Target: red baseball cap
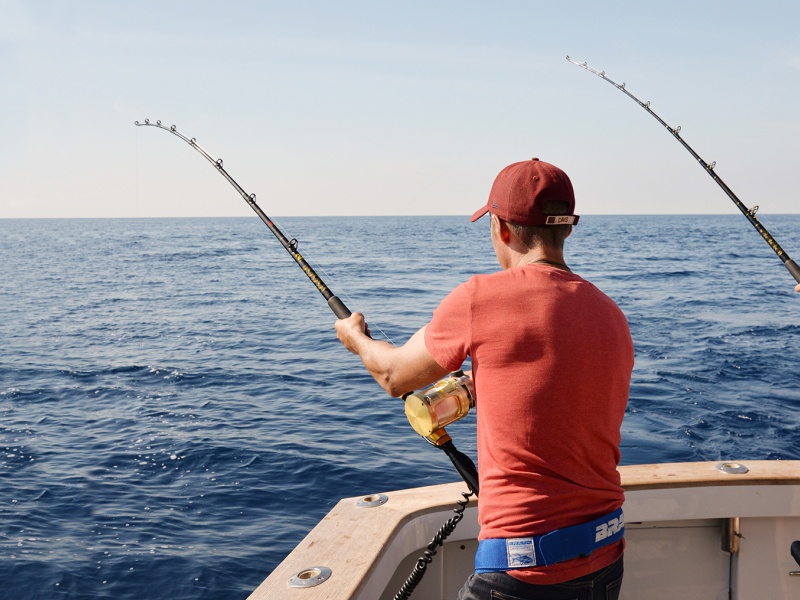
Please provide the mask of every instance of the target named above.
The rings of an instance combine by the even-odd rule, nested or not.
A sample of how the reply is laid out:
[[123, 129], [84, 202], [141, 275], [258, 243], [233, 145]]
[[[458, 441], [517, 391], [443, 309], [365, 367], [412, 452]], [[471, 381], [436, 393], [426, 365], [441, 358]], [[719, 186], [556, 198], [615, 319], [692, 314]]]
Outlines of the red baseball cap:
[[[473, 222], [490, 212], [507, 222], [538, 226], [549, 225], [576, 225], [580, 216], [574, 215], [575, 199], [572, 184], [565, 172], [553, 165], [533, 158], [529, 160], [512, 164], [502, 170], [495, 179], [486, 205], [474, 213], [470, 220]], [[548, 215], [545, 211], [545, 203], [551, 200], [566, 202], [569, 208], [567, 214], [557, 215]]]

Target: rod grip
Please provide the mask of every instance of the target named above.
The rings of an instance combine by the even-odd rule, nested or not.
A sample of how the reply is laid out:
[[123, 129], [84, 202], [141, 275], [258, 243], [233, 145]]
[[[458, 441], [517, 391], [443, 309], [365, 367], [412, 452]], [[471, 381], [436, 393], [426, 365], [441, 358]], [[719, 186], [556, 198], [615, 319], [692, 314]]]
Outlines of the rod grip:
[[477, 468], [471, 459], [466, 455], [456, 449], [452, 441], [448, 441], [440, 446], [450, 459], [456, 469], [471, 491], [477, 496], [479, 492], [479, 484]]
[[785, 261], [784, 264], [794, 278], [797, 283], [800, 283], [800, 267], [796, 264], [794, 260], [788, 259], [790, 260]]
[[328, 299], [328, 304], [331, 309], [337, 317], [337, 318], [342, 319], [349, 317], [352, 313], [338, 297], [334, 295]]

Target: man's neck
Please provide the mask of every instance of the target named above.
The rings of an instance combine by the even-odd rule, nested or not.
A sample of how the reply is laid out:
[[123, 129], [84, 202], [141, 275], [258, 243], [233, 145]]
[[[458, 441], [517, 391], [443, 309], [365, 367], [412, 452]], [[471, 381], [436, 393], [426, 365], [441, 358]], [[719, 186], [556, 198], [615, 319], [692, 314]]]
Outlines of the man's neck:
[[537, 246], [536, 248], [530, 249], [524, 253], [513, 252], [516, 254], [516, 262], [511, 262], [509, 268], [537, 263], [544, 264], [548, 264], [566, 270], [570, 270], [566, 264], [564, 258], [563, 253], [560, 249], [549, 247]]

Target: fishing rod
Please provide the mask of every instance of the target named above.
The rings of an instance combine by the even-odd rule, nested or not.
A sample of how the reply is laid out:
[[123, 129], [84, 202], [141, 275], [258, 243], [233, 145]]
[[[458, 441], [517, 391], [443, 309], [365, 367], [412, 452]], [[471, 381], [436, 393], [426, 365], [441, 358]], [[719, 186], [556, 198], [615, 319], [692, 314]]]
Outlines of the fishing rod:
[[643, 102], [626, 89], [626, 83], [618, 84], [606, 76], [604, 71], [598, 71], [588, 66], [587, 62], [579, 62], [574, 60], [569, 56], [565, 56], [568, 61], [598, 76], [614, 86], [633, 100], [643, 108], [671, 133], [698, 162], [734, 203], [782, 261], [785, 266], [796, 282], [800, 283], [800, 268], [788, 255], [755, 216], [759, 206], [748, 208], [721, 179], [714, 170], [717, 162], [706, 163], [689, 145], [679, 134], [681, 127], [672, 128], [651, 109], [649, 101]]
[[[474, 405], [474, 395], [467, 382], [468, 378], [461, 373], [455, 373], [420, 392], [405, 395], [406, 413], [413, 427], [428, 442], [444, 451], [471, 491], [477, 495], [479, 487], [477, 469], [469, 457], [456, 449], [444, 426], [466, 415], [470, 407]], [[339, 319], [347, 318], [352, 314], [340, 298], [335, 295], [298, 251], [297, 239], [288, 239], [256, 203], [256, 195], [247, 193], [230, 175], [224, 168], [222, 159], [216, 159], [198, 144], [195, 138], [189, 138], [180, 133], [174, 125], [167, 127], [159, 120], [153, 123], [146, 118], [143, 123], [135, 120], [135, 125], [156, 127], [169, 132], [183, 140], [202, 155], [240, 194], [280, 242], [327, 301], [329, 307]], [[430, 414], [427, 420], [428, 429], [416, 424], [422, 418], [421, 413], [426, 411]], [[413, 400], [415, 420], [411, 421], [409, 406]], [[449, 406], [456, 406], [455, 411], [444, 410]], [[450, 417], [444, 418], [446, 412]]]
[[196, 138], [189, 138], [180, 133], [174, 124], [169, 127], [163, 126], [160, 120], [153, 124], [146, 118], [143, 123], [135, 120], [135, 126], [148, 126], [157, 127], [173, 134], [187, 143], [196, 150], [217, 169], [220, 174], [235, 188], [279, 241], [327, 301], [330, 308], [339, 319], [348, 318], [352, 313], [341, 300], [335, 295], [298, 251], [298, 243], [296, 239], [288, 239], [256, 203], [256, 195], [247, 193], [228, 173], [223, 166], [223, 160], [214, 158], [196, 142]]

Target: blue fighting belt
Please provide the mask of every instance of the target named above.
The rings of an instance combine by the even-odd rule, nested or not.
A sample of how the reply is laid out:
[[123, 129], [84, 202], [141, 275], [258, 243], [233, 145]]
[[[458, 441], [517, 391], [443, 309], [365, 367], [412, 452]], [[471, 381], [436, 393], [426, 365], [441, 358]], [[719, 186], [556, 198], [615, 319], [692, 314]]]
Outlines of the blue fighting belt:
[[622, 508], [590, 522], [561, 529], [539, 536], [523, 538], [493, 539], [480, 540], [475, 559], [475, 572], [479, 573], [504, 571], [539, 566], [546, 566], [591, 554], [595, 550], [622, 539], [624, 535], [624, 518]]

